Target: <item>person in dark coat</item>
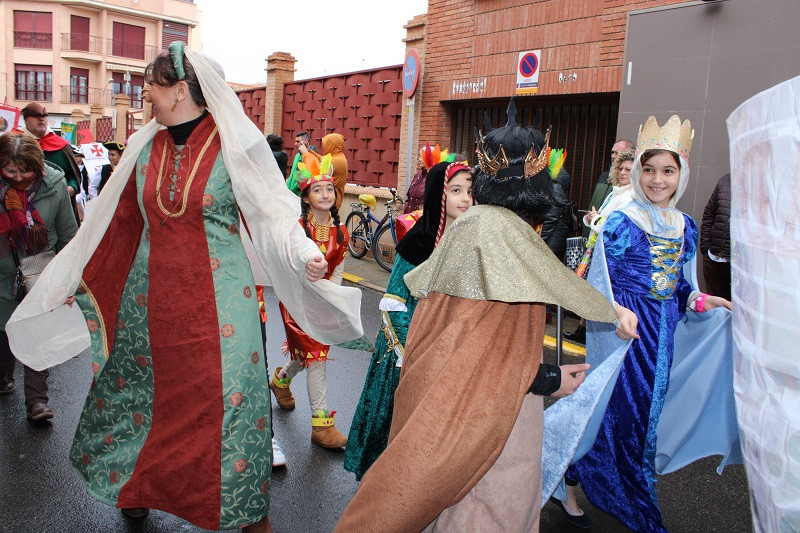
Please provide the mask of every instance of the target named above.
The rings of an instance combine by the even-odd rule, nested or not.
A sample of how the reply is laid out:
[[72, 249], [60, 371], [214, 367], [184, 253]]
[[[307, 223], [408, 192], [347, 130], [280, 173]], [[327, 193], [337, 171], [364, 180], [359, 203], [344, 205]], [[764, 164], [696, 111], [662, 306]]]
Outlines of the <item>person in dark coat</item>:
[[730, 174], [726, 174], [720, 178], [704, 210], [700, 233], [700, 248], [703, 260], [703, 273], [708, 293], [731, 300], [730, 234], [730, 205], [731, 191]]
[[88, 172], [84, 163], [84, 155], [81, 149], [76, 146], [71, 146], [76, 162], [77, 162], [80, 175], [80, 178], [78, 183], [79, 189], [75, 196], [76, 206], [79, 224], [83, 221], [85, 214], [84, 210], [86, 202], [90, 199], [89, 188], [89, 181]]
[[266, 136], [266, 138], [275, 158], [282, 175], [286, 179], [288, 160], [288, 156], [283, 147], [283, 138], [276, 134], [272, 133]]
[[572, 206], [565, 192], [569, 190], [571, 179], [566, 170], [562, 169], [552, 183], [552, 194], [553, 202], [550, 208], [546, 213], [542, 224], [541, 237], [557, 257], [563, 262], [565, 258], [566, 248], [566, 240], [570, 235], [573, 227], [572, 214]]

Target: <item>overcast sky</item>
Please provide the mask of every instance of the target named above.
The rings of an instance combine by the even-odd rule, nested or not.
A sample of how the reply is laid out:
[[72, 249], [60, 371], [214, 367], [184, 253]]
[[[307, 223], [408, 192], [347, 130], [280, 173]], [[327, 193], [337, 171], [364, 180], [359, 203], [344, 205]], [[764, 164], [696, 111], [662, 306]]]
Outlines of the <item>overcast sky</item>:
[[219, 61], [225, 70], [227, 81], [242, 83], [264, 83], [266, 79], [266, 57], [277, 51], [290, 53], [297, 59], [295, 79], [303, 79], [391, 65], [402, 64], [405, 54], [404, 25], [415, 16], [427, 12], [427, 0], [401, 0], [392, 2], [357, 0], [286, 2], [258, 0], [194, 0], [201, 13], [202, 50]]

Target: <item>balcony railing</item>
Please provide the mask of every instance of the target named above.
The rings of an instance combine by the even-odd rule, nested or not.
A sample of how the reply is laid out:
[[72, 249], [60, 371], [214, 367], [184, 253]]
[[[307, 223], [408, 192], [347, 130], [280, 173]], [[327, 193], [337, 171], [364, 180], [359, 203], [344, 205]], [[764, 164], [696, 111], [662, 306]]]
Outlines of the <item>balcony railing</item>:
[[21, 48], [52, 49], [52, 33], [30, 32], [26, 32], [14, 31], [14, 46]]
[[61, 48], [65, 51], [81, 51], [99, 54], [102, 54], [102, 45], [103, 41], [102, 37], [87, 34], [71, 33], [61, 33]]
[[154, 46], [146, 45], [139, 43], [122, 41], [111, 39], [107, 39], [107, 54], [113, 56], [152, 61], [158, 55], [159, 51], [158, 47]]
[[99, 104], [104, 106], [111, 105], [111, 91], [106, 89], [68, 85], [60, 85], [60, 98], [61, 103]]
[[52, 101], [52, 85], [48, 84], [37, 84], [15, 83], [15, 100], [27, 100], [41, 102], [47, 102]]

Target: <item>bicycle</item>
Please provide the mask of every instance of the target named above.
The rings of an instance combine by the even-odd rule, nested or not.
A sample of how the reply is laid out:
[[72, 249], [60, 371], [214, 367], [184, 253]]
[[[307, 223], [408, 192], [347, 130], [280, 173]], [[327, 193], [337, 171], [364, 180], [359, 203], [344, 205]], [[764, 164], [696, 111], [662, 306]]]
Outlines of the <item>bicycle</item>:
[[375, 197], [369, 194], [359, 194], [359, 202], [350, 204], [353, 209], [346, 219], [345, 224], [350, 236], [348, 243], [348, 251], [353, 258], [361, 259], [371, 249], [376, 262], [385, 270], [391, 272], [394, 262], [395, 248], [398, 243], [395, 228], [395, 219], [402, 209], [391, 206], [399, 199], [395, 188], [389, 188], [393, 198], [386, 202], [387, 214], [380, 220], [371, 213], [378, 206]]

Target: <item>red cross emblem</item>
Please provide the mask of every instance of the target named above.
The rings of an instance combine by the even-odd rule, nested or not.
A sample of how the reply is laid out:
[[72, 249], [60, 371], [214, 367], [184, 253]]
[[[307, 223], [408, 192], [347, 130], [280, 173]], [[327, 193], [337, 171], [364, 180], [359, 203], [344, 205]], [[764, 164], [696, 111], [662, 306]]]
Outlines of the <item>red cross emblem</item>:
[[90, 149], [93, 155], [97, 157], [101, 157], [104, 155], [103, 152], [102, 146], [98, 144], [93, 144]]

